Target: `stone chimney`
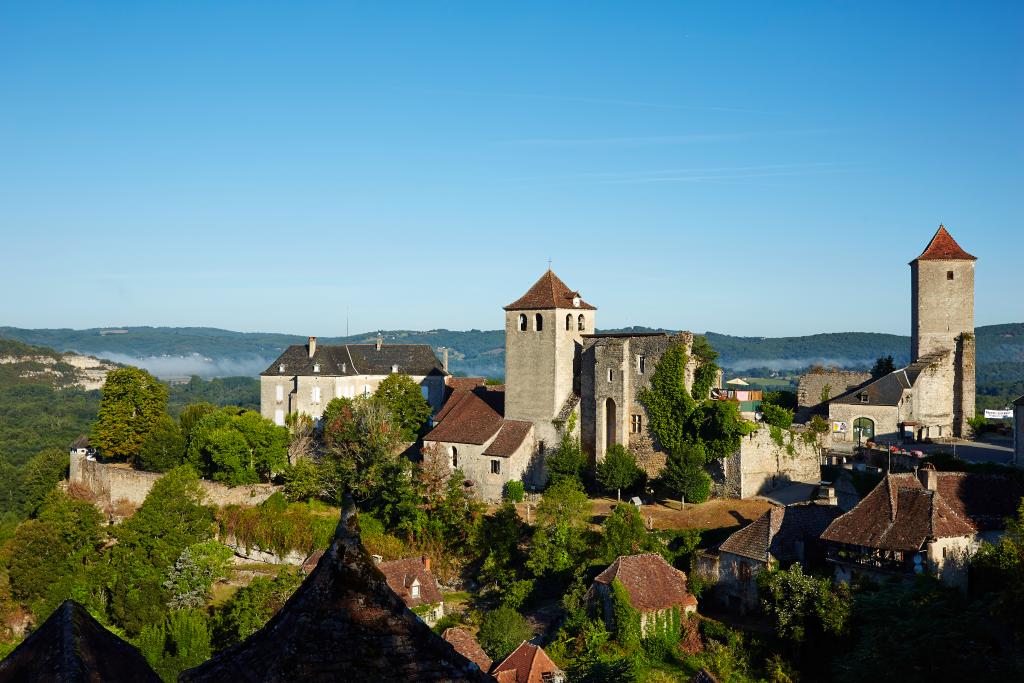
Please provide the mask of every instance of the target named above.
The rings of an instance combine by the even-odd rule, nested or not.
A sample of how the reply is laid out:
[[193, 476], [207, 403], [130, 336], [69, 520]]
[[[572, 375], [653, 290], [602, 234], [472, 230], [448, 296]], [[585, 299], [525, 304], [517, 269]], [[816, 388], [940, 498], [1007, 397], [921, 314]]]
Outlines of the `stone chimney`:
[[449, 349], [446, 347], [442, 347], [442, 368], [443, 372], [447, 373], [449, 366]]
[[307, 346], [308, 350], [308, 356], [311, 360], [316, 353], [317, 337], [313, 336], [308, 337], [308, 342]]
[[375, 565], [379, 564], [383, 561], [383, 557], [380, 555], [376, 555], [376, 554], [371, 556], [372, 560]]
[[426, 571], [430, 571], [431, 565], [431, 560], [429, 556], [423, 555], [421, 558], [424, 567]]
[[375, 347], [377, 351], [380, 351], [382, 347], [383, 343], [383, 337], [381, 333], [378, 333], [378, 334], [376, 338]]
[[932, 463], [927, 463], [918, 470], [918, 476], [921, 483], [924, 488], [931, 491], [937, 491], [937, 471]]

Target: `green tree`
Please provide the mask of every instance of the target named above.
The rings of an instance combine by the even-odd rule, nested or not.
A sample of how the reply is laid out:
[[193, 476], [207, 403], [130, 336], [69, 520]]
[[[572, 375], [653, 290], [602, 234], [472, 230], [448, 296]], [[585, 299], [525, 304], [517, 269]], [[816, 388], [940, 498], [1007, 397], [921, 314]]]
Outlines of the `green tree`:
[[618, 579], [613, 579], [611, 586], [611, 594], [612, 611], [614, 622], [614, 634], [616, 639], [627, 652], [634, 652], [639, 648], [641, 637], [641, 620], [639, 612], [633, 606], [628, 592]]
[[846, 585], [834, 586], [830, 580], [804, 574], [800, 565], [796, 564], [789, 570], [770, 569], [760, 572], [757, 577], [758, 589], [764, 611], [775, 623], [776, 634], [781, 641], [799, 644], [805, 642], [809, 637], [813, 639], [826, 635], [839, 636], [845, 632], [852, 607], [852, 600]]
[[762, 403], [761, 408], [763, 422], [784, 430], [789, 429], [792, 424], [793, 418], [793, 412], [779, 406], [769, 403]]
[[606, 492], [616, 491], [617, 500], [621, 500], [621, 489], [628, 490], [641, 483], [645, 475], [644, 471], [638, 466], [634, 454], [622, 444], [614, 444], [607, 449], [604, 460], [597, 464], [596, 478], [598, 482]]
[[470, 546], [478, 563], [477, 579], [483, 586], [502, 589], [508, 586], [518, 578], [518, 569], [524, 565], [524, 561], [521, 546], [529, 530], [528, 526], [519, 516], [514, 504], [506, 501], [491, 515], [482, 515], [476, 521], [470, 537]]
[[167, 615], [161, 623], [150, 625], [144, 628], [135, 642], [142, 654], [162, 680], [171, 683], [177, 681], [180, 673], [185, 670], [197, 666], [210, 658], [212, 654], [209, 622], [205, 614], [198, 610], [175, 610]]
[[559, 478], [568, 478], [581, 482], [587, 466], [587, 460], [579, 439], [575, 436], [576, 414], [572, 413], [562, 431], [559, 445], [555, 452], [547, 456], [545, 464], [550, 476], [550, 483], [554, 484]]
[[256, 577], [246, 586], [237, 591], [214, 615], [213, 641], [215, 648], [219, 650], [242, 641], [260, 629], [284, 604], [301, 583], [301, 577], [282, 569], [274, 579]]
[[373, 400], [383, 406], [390, 415], [395, 425], [401, 431], [401, 439], [406, 442], [415, 440], [432, 414], [432, 409], [422, 392], [421, 387], [406, 374], [392, 373], [382, 380], [373, 396]]
[[486, 613], [482, 619], [478, 635], [478, 641], [480, 645], [494, 661], [500, 661], [510, 654], [525, 641], [533, 637], [534, 633], [525, 618], [512, 608], [503, 606]]
[[602, 558], [605, 562], [610, 563], [620, 556], [636, 554], [655, 550], [655, 541], [645, 528], [643, 520], [639, 511], [635, 506], [628, 504], [617, 504], [602, 524], [602, 535], [601, 548]]
[[160, 472], [165, 472], [182, 464], [185, 453], [185, 439], [177, 422], [168, 415], [161, 415], [157, 420], [152, 430], [146, 437], [135, 460], [134, 464], [138, 469]]
[[185, 451], [189, 447], [194, 431], [203, 417], [218, 410], [216, 406], [209, 403], [202, 402], [200, 403], [193, 403], [185, 406], [178, 418], [181, 433], [185, 441]]
[[230, 548], [217, 541], [209, 540], [186, 547], [167, 574], [167, 579], [163, 585], [170, 593], [169, 607], [175, 610], [204, 607], [210, 596], [210, 590], [215, 582], [226, 577], [230, 560], [234, 554]]
[[293, 465], [287, 466], [282, 473], [284, 481], [285, 491], [288, 501], [303, 502], [314, 499], [328, 497], [328, 489], [325, 479], [324, 468], [317, 462], [311, 459], [304, 458], [299, 460]]
[[133, 367], [117, 368], [108, 374], [103, 387], [97, 420], [90, 436], [91, 443], [109, 458], [132, 459], [138, 452], [146, 438], [156, 425], [157, 421], [166, 411], [168, 391], [166, 387], [146, 371]]
[[58, 449], [48, 449], [41, 452], [32, 458], [23, 466], [21, 474], [21, 487], [22, 507], [24, 514], [32, 516], [37, 513], [46, 497], [62, 479], [66, 478], [69, 466], [69, 452]]
[[696, 407], [695, 399], [686, 389], [685, 381], [688, 358], [685, 345], [677, 343], [669, 347], [658, 362], [652, 375], [650, 388], [642, 390], [639, 395], [639, 401], [647, 408], [650, 428], [659, 446], [668, 453], [680, 450], [687, 440], [687, 427], [689, 417]]
[[1018, 639], [1024, 639], [1024, 500], [1021, 500], [1016, 517], [1008, 520], [1006, 532], [995, 544], [984, 542], [971, 560], [971, 587], [976, 592], [990, 596], [994, 604], [994, 612], [1010, 626]]
[[545, 492], [537, 508], [537, 529], [534, 535], [527, 567], [538, 577], [554, 575], [565, 575], [572, 570], [587, 549], [585, 534], [590, 513], [590, 503], [579, 482], [569, 478], [559, 478]]
[[873, 379], [877, 379], [893, 372], [895, 368], [893, 356], [889, 355], [887, 356], [879, 357], [875, 362], [871, 370], [871, 375]]
[[206, 476], [231, 486], [254, 483], [261, 480], [267, 481], [275, 473], [283, 470], [287, 463], [287, 451], [288, 433], [286, 428], [275, 425], [253, 411], [238, 412], [230, 407], [206, 414], [192, 430], [186, 461]]
[[700, 503], [706, 501], [710, 491], [710, 477], [704, 470], [703, 466], [706, 460], [706, 455], [702, 445], [688, 444], [681, 447], [679, 451], [669, 453], [666, 464], [661, 476], [663, 482], [670, 490], [679, 494], [681, 507], [686, 500], [692, 503]]

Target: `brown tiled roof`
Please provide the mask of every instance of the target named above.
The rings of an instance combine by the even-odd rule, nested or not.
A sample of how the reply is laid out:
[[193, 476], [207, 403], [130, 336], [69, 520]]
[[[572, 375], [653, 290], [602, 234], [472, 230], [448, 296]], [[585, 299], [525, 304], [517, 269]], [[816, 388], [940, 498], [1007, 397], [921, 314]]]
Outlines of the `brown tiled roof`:
[[494, 669], [493, 674], [500, 683], [544, 683], [543, 674], [561, 671], [541, 647], [528, 642], [524, 642]]
[[447, 376], [444, 383], [453, 390], [462, 389], [471, 391], [472, 390], [486, 385], [486, 379], [483, 377], [463, 377]]
[[666, 609], [677, 606], [681, 607], [696, 606], [697, 600], [687, 591], [686, 574], [668, 564], [661, 555], [650, 553], [618, 557], [613, 563], [595, 578], [594, 582], [609, 585], [617, 578], [629, 594], [633, 607], [641, 611], [650, 611]]
[[[937, 491], [930, 491], [924, 488], [918, 478], [912, 474], [889, 474], [855, 507], [832, 522], [820, 537], [824, 540], [851, 545], [889, 550], [918, 551], [928, 539], [962, 536], [973, 536], [979, 527], [965, 512], [966, 508], [949, 477], [958, 478], [960, 474], [940, 472], [938, 476]], [[944, 489], [958, 498], [948, 499], [943, 493]]]
[[424, 437], [424, 441], [477, 444], [482, 445], [494, 436], [502, 426], [504, 391], [492, 391], [490, 387], [479, 387], [471, 391], [457, 389], [435, 417], [435, 428]]
[[313, 571], [271, 620], [261, 629], [241, 643], [223, 650], [209, 661], [180, 675], [181, 683], [264, 683], [348, 681], [441, 681], [460, 683], [494, 681], [415, 616], [390, 588], [359, 541], [354, 511], [347, 507], [332, 544]]
[[778, 561], [797, 560], [795, 543], [817, 538], [841, 513], [837, 506], [808, 503], [801, 503], [784, 507], [775, 505], [749, 525], [732, 534], [719, 546], [719, 550], [765, 562], [769, 560], [769, 554]]
[[474, 636], [462, 629], [453, 627], [445, 630], [442, 637], [453, 646], [455, 650], [471, 661], [477, 664], [483, 672], [489, 671], [493, 663], [491, 659], [483, 650]]
[[977, 260], [976, 257], [964, 251], [952, 237], [942, 224], [937, 231], [923, 252], [916, 260]]
[[557, 308], [568, 309], [576, 308], [590, 310], [596, 310], [594, 306], [580, 300], [579, 306], [573, 306], [573, 299], [579, 297], [579, 293], [571, 289], [549, 269], [523, 296], [505, 307], [505, 310], [537, 310]]
[[937, 489], [942, 497], [959, 516], [971, 522], [981, 531], [1001, 529], [1005, 528], [1005, 518], [1014, 516], [1024, 496], [1024, 489], [1018, 481], [996, 474], [989, 474], [954, 472], [937, 472]]
[[523, 443], [533, 426], [531, 422], [512, 420], [503, 420], [500, 430], [494, 440], [482, 454], [487, 456], [511, 457]]
[[[395, 593], [411, 608], [423, 605], [431, 605], [440, 603], [443, 599], [436, 580], [431, 571], [426, 568], [423, 558], [415, 557], [396, 560], [380, 562], [377, 568], [383, 573], [388, 584]], [[411, 592], [413, 584], [418, 580], [419, 584], [419, 597], [414, 597]]]
[[94, 681], [156, 683], [160, 680], [137, 649], [107, 630], [76, 602], [69, 600], [59, 606], [36, 631], [31, 634], [0, 663], [0, 683], [35, 683]]

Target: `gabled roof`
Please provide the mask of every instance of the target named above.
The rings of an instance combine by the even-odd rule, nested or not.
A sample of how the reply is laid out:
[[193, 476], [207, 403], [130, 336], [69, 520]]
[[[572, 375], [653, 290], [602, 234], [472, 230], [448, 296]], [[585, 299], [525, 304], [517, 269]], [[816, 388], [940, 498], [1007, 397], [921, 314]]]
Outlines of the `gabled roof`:
[[[936, 472], [936, 491], [925, 489], [914, 474], [889, 474], [855, 507], [832, 522], [821, 536], [823, 540], [878, 549], [918, 551], [928, 539], [967, 536], [973, 536], [993, 514], [992, 506], [986, 506], [982, 515], [972, 519], [969, 509], [969, 501], [985, 495], [980, 488], [975, 491], [969, 490], [975, 486], [990, 488], [995, 482], [989, 476], [972, 483], [966, 473]], [[1002, 484], [1008, 487], [1012, 484], [1007, 478], [998, 477]], [[1003, 516], [1013, 514], [1012, 504]]]
[[[426, 566], [423, 558], [415, 557], [381, 562], [376, 566], [383, 574], [390, 588], [411, 608], [423, 605], [431, 605], [440, 603], [443, 599], [435, 577]], [[419, 586], [419, 596], [412, 596], [412, 587], [417, 582]]]
[[574, 299], [579, 298], [579, 292], [573, 291], [549, 269], [523, 296], [505, 307], [505, 311], [518, 310], [539, 310], [559, 308], [564, 309], [570, 309], [575, 308], [587, 310], [596, 310], [596, 308], [580, 299], [578, 307], [573, 305]]
[[455, 650], [471, 661], [475, 663], [485, 672], [489, 671], [493, 664], [492, 660], [481, 647], [475, 637], [461, 628], [453, 627], [445, 630], [442, 637], [453, 646]]
[[541, 647], [524, 641], [519, 647], [496, 667], [492, 673], [499, 683], [544, 683], [544, 673], [562, 672]]
[[424, 437], [425, 441], [482, 445], [495, 436], [503, 424], [504, 391], [495, 391], [488, 387], [480, 387], [472, 391], [456, 389], [435, 418], [435, 427]]
[[64, 682], [71, 683], [94, 681], [157, 683], [161, 681], [137, 649], [107, 630], [78, 603], [68, 600], [58, 607], [37, 630], [32, 633], [0, 663], [0, 683]]
[[837, 506], [812, 503], [801, 503], [788, 506], [773, 506], [753, 522], [729, 536], [719, 547], [719, 552], [727, 552], [767, 563], [770, 555], [776, 560], [785, 561], [797, 559], [794, 542], [818, 538], [821, 534], [842, 512]]
[[879, 406], [897, 406], [902, 399], [905, 391], [913, 388], [923, 371], [933, 364], [943, 362], [951, 352], [940, 350], [921, 356], [918, 360], [904, 368], [898, 369], [866, 384], [857, 387], [833, 399], [832, 403], [843, 404], [862, 404], [860, 397], [865, 394], [868, 399], [865, 404]]
[[669, 565], [660, 554], [647, 553], [620, 557], [594, 579], [594, 583], [609, 585], [617, 578], [630, 595], [630, 601], [634, 608], [641, 611], [652, 611], [678, 607], [697, 606], [696, 598], [688, 592], [685, 573]]
[[923, 252], [916, 260], [968, 260], [975, 261], [977, 258], [963, 250], [944, 227], [940, 225], [937, 231]]
[[492, 443], [482, 453], [486, 456], [511, 457], [524, 442], [533, 426], [532, 422], [513, 420], [503, 420], [497, 435]]
[[[422, 376], [443, 374], [443, 370], [432, 347], [426, 344], [383, 344], [379, 350], [375, 344], [351, 344], [335, 345], [317, 344], [313, 358], [309, 357], [307, 345], [290, 345], [261, 375], [266, 376], [319, 376], [390, 375], [397, 366], [397, 372], [408, 375]], [[319, 372], [313, 372], [316, 364], [320, 365]], [[280, 372], [280, 365], [284, 365], [284, 373]]]
[[415, 616], [390, 588], [360, 542], [354, 509], [346, 508], [332, 544], [313, 571], [269, 622], [242, 643], [229, 647], [200, 666], [180, 674], [181, 683], [325, 682], [330, 681], [446, 681], [457, 683], [494, 681]]

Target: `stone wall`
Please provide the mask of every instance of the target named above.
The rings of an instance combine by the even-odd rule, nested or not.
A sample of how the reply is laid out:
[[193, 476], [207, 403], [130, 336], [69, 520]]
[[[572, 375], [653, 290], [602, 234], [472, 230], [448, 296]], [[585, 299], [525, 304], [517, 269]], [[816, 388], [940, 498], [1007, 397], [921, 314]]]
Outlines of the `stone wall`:
[[797, 391], [798, 408], [814, 408], [843, 393], [867, 382], [872, 378], [869, 372], [849, 371], [834, 369], [814, 369], [802, 375], [799, 381]]
[[[137, 470], [123, 463], [106, 464], [91, 460], [81, 453], [71, 453], [69, 482], [84, 485], [103, 502], [111, 503], [125, 501], [137, 506], [142, 504], [152, 487], [164, 474]], [[206, 480], [201, 480], [200, 484], [206, 496], [207, 503], [219, 506], [232, 504], [257, 505], [283, 487], [263, 484], [232, 487]]]
[[[536, 445], [531, 432], [516, 451], [509, 457], [484, 455], [484, 451], [492, 444], [493, 438], [483, 444], [424, 442], [424, 457], [441, 457], [450, 471], [461, 470], [466, 480], [473, 482], [473, 492], [475, 496], [489, 502], [497, 502], [502, 499], [505, 483], [509, 481], [522, 481], [528, 490], [541, 488], [546, 483], [546, 474], [539, 462], [543, 457], [536, 451]], [[500, 468], [499, 474], [492, 473], [492, 461], [498, 461]], [[456, 460], [453, 465], [453, 449], [455, 449]]]
[[781, 430], [784, 445], [780, 446], [773, 440], [769, 426], [763, 426], [751, 434], [742, 438], [740, 449], [722, 463], [723, 471], [718, 474], [718, 485], [725, 496], [744, 498], [761, 495], [795, 482], [820, 483], [820, 448], [818, 442], [808, 443], [799, 435], [787, 430]]

